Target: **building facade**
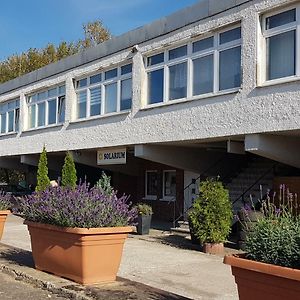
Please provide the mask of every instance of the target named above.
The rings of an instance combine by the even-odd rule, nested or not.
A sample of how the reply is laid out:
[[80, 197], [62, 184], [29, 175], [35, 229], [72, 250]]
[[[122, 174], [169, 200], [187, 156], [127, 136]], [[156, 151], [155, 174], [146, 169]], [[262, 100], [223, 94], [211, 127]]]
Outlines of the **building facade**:
[[[133, 201], [148, 201], [153, 207], [157, 216], [168, 220], [182, 216], [190, 206], [196, 194], [199, 176], [220, 175], [229, 185], [233, 202], [239, 203], [241, 198], [264, 179], [270, 180], [270, 171], [278, 163], [282, 167], [291, 166], [295, 175], [300, 165], [299, 147], [300, 123], [300, 1], [284, 0], [225, 0], [201, 0], [194, 5], [169, 16], [105, 42], [95, 47], [0, 85], [0, 167], [22, 170], [28, 172], [28, 182], [33, 181], [34, 173], [42, 147], [46, 145], [49, 156], [49, 168], [54, 176], [58, 177], [65, 151], [71, 150], [81, 174], [91, 176], [91, 182], [99, 174], [96, 169], [102, 169], [111, 174], [114, 186], [120, 191], [131, 194]], [[105, 163], [102, 159], [104, 154], [108, 158]], [[125, 158], [119, 156], [125, 152]]]

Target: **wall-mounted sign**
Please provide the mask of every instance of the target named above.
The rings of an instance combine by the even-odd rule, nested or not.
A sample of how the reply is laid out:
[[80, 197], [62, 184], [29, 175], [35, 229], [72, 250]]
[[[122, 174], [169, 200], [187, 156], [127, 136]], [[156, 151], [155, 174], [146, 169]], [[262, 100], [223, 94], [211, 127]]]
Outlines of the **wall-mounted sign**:
[[103, 165], [122, 164], [126, 164], [126, 148], [117, 148], [119, 149], [114, 149], [98, 150], [97, 153], [97, 165]]

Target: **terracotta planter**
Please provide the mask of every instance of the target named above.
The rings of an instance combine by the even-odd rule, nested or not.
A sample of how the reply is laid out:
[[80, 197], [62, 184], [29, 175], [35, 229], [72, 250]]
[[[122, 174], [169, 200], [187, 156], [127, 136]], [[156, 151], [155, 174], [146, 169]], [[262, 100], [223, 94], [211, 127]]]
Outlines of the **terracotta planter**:
[[239, 294], [239, 299], [244, 300], [253, 300], [251, 299], [260, 300], [292, 300], [299, 299], [300, 291], [300, 270], [283, 267], [254, 261], [245, 259], [245, 255], [232, 255], [228, 256], [225, 256], [224, 261], [225, 264], [231, 265], [232, 269], [232, 273], [235, 277], [235, 281], [237, 285]]
[[1, 240], [3, 233], [5, 223], [7, 216], [8, 214], [9, 216], [10, 212], [9, 210], [0, 210], [0, 240]]
[[222, 243], [203, 243], [203, 247], [202, 251], [205, 253], [214, 254], [223, 254], [224, 252], [224, 244]]
[[48, 272], [63, 277], [70, 279], [82, 284], [92, 284], [104, 282], [110, 282], [115, 280], [120, 264], [124, 243], [128, 233], [132, 231], [132, 227], [119, 227], [97, 228], [66, 228], [26, 221], [23, 224], [27, 224], [31, 239], [32, 253], [36, 269]]

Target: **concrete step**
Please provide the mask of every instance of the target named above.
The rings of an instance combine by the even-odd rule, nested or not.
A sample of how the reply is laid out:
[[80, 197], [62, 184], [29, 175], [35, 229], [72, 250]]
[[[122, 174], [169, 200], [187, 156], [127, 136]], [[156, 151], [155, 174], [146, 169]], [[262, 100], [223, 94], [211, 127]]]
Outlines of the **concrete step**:
[[183, 228], [175, 227], [177, 228], [172, 228], [171, 227], [170, 232], [177, 235], [184, 236], [184, 237], [188, 235], [190, 235], [190, 231], [188, 227], [188, 230], [187, 228]]

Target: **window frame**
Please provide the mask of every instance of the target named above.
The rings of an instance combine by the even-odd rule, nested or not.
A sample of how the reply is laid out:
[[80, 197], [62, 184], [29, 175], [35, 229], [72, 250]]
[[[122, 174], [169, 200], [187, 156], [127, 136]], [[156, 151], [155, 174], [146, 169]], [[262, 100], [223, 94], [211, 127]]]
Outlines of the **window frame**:
[[[158, 183], [158, 170], [145, 170], [145, 195], [144, 199], [151, 200], [158, 200], [158, 196], [157, 194], [155, 195], [150, 195], [147, 193], [148, 187], [147, 189], [148, 185], [148, 175], [146, 174], [151, 173], [156, 173], [157, 177], [157, 183]], [[157, 184], [157, 188], [158, 188], [158, 184]], [[157, 191], [158, 194], [158, 189]]]
[[175, 175], [175, 179], [176, 181], [176, 177], [177, 173], [176, 170], [172, 169], [168, 170], [163, 170], [163, 176], [162, 193], [162, 199], [160, 200], [164, 201], [168, 201], [171, 202], [176, 201], [177, 193], [177, 184], [175, 183], [176, 184], [175, 195], [176, 196], [169, 196], [165, 195], [165, 174], [168, 173], [174, 173]]
[[[274, 10], [270, 12], [263, 13], [261, 16], [260, 25], [260, 37], [262, 41], [262, 49], [258, 49], [258, 57], [262, 58], [260, 67], [261, 75], [257, 80], [258, 82], [258, 86], [270, 85], [292, 81], [300, 77], [300, 54], [297, 53], [300, 51], [300, 5], [295, 4], [287, 7], [282, 8]], [[284, 33], [290, 32], [291, 31], [295, 31], [295, 74], [293, 75], [271, 79], [267, 79], [268, 69], [268, 61], [267, 52], [268, 54], [267, 45], [267, 39], [274, 36]], [[295, 9], [296, 11], [295, 15], [296, 17], [296, 21], [286, 24], [269, 29], [266, 29], [266, 22], [267, 18], [289, 11]]]
[[[76, 103], [75, 116], [74, 120], [79, 121], [97, 118], [104, 116], [108, 116], [114, 114], [132, 111], [132, 107], [129, 109], [121, 110], [121, 83], [125, 80], [132, 79], [132, 71], [124, 74], [121, 74], [122, 67], [132, 64], [132, 62], [127, 62], [120, 65], [102, 70], [99, 72], [94, 72], [88, 76], [76, 78], [74, 81], [74, 85], [76, 96]], [[110, 85], [116, 83], [117, 87], [117, 104], [115, 112], [111, 112], [105, 113], [106, 86]], [[100, 114], [91, 116], [91, 110], [90, 112], [91, 104], [91, 93], [90, 89], [100, 87], [101, 94], [100, 105]], [[87, 95], [86, 104], [86, 116], [78, 119], [78, 94], [82, 91], [86, 91]], [[117, 68], [117, 76], [109, 79], [105, 79], [105, 73], [113, 70]], [[90, 84], [90, 80], [93, 76], [101, 74], [101, 81], [96, 83]], [[77, 82], [86, 78], [87, 80], [87, 86], [76, 88]], [[133, 89], [131, 84], [131, 93], [133, 93]]]
[[[16, 97], [18, 98], [11, 99], [0, 103], [0, 107], [3, 106], [7, 106], [7, 108], [2, 110], [1, 108], [0, 113], [0, 136], [9, 134], [13, 134], [19, 132], [20, 128], [20, 97]], [[12, 111], [13, 113], [13, 130], [9, 130], [9, 115]], [[2, 132], [2, 115], [5, 114], [5, 130], [6, 131]], [[15, 102], [14, 106], [10, 108], [9, 109], [9, 104], [13, 103]]]
[[[220, 35], [225, 32], [238, 28], [242, 28], [240, 22], [224, 28], [212, 34], [202, 35], [201, 38], [197, 37], [191, 39], [187, 42], [175, 45], [173, 45], [162, 50], [158, 50], [154, 52], [148, 53], [144, 56], [144, 62], [146, 73], [146, 102], [145, 107], [159, 106], [164, 104], [181, 102], [187, 100], [192, 100], [226, 93], [235, 92], [241, 89], [242, 83], [242, 61], [241, 64], [241, 83], [239, 87], [221, 90], [219, 88], [219, 74], [220, 76], [219, 60], [220, 52], [237, 47], [241, 47], [242, 52], [242, 38], [222, 44], [220, 44]], [[193, 60], [204, 57], [213, 55], [213, 91], [197, 95], [193, 95], [193, 82], [194, 78], [193, 69]], [[174, 100], [169, 99], [169, 67], [183, 62], [187, 62], [187, 96], [183, 98], [173, 99]], [[148, 78], [150, 72], [159, 70], [163, 69], [164, 78], [163, 95], [163, 101], [150, 104], [149, 101]], [[213, 47], [201, 51], [193, 52], [193, 43], [209, 38], [214, 37]], [[168, 61], [168, 55], [169, 51], [187, 45], [187, 55], [174, 59]], [[153, 56], [157, 55], [163, 53], [164, 53], [164, 61], [157, 64], [148, 66], [148, 59]]]

